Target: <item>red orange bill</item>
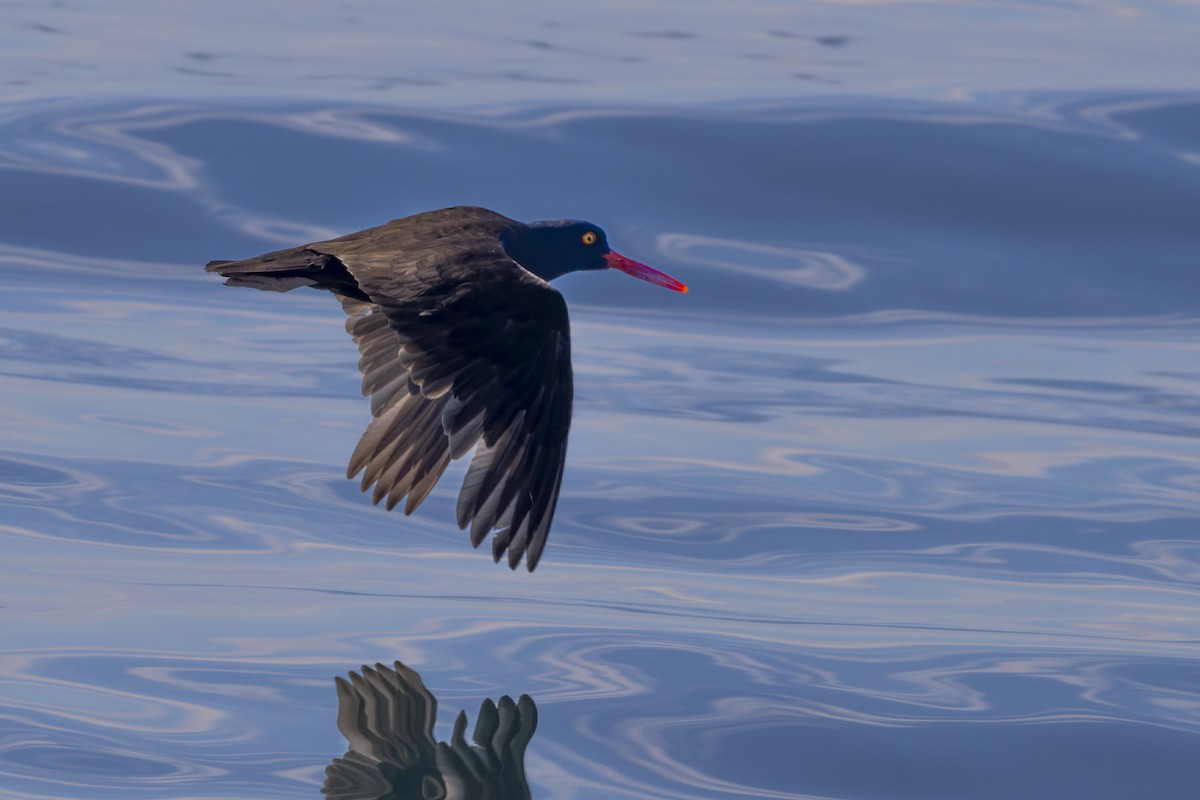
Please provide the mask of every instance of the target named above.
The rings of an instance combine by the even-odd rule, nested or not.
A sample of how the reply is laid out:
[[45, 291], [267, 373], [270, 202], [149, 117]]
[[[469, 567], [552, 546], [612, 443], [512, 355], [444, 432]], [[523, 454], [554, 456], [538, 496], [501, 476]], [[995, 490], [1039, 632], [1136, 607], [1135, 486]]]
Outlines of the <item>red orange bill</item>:
[[660, 271], [622, 255], [615, 251], [611, 251], [604, 256], [608, 267], [624, 272], [632, 276], [671, 290], [683, 293], [688, 292], [688, 286]]

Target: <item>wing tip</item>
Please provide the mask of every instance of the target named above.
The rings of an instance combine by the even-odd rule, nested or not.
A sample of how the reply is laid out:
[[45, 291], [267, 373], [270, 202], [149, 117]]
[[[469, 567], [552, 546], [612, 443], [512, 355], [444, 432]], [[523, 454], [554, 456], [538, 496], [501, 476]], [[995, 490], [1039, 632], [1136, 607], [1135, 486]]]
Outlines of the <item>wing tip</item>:
[[[492, 551], [493, 563], [498, 563], [507, 556], [506, 561], [510, 571], [517, 571], [522, 562], [524, 562], [527, 572], [531, 573], [535, 571], [540, 560], [540, 553], [532, 553], [528, 551], [510, 547], [510, 542], [502, 531], [497, 531], [492, 540]], [[478, 543], [473, 546], [478, 547]]]

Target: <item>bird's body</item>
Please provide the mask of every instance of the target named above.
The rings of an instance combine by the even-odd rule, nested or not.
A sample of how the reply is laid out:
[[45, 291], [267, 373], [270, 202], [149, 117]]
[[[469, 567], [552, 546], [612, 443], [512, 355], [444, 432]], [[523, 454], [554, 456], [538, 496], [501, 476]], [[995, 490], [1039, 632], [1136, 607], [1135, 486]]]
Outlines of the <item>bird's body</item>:
[[565, 301], [546, 281], [573, 270], [613, 268], [682, 292], [683, 284], [608, 249], [603, 231], [590, 223], [567, 221], [524, 224], [483, 208], [457, 207], [415, 215], [342, 237], [244, 260], [211, 262], [206, 269], [225, 275], [228, 284], [283, 292], [307, 285], [336, 295], [348, 316], [346, 327], [359, 346], [364, 395], [370, 395], [373, 419], [350, 459], [348, 477], [363, 472], [362, 489], [374, 486], [374, 502], [385, 500], [389, 509], [406, 497], [405, 513], [410, 513], [426, 498], [449, 463], [475, 449], [457, 504], [457, 520], [476, 546], [494, 529], [493, 558], [506, 554], [514, 570], [523, 556], [531, 572], [541, 556], [557, 502], [564, 466], [573, 397], [569, 323]]

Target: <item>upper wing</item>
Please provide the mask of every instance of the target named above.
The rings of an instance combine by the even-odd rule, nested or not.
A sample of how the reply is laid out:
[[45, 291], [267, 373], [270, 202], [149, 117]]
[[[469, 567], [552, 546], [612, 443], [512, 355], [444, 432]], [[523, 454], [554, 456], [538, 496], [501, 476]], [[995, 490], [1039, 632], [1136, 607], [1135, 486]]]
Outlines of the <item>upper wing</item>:
[[514, 570], [523, 555], [531, 572], [541, 556], [556, 506], [564, 465], [573, 394], [567, 309], [560, 294], [507, 258], [486, 226], [464, 231], [460, 224], [451, 236], [405, 237], [405, 248], [386, 253], [341, 240], [309, 246], [338, 256], [371, 302], [341, 298], [349, 317], [347, 328], [359, 345], [364, 394], [371, 395], [374, 418], [352, 456], [348, 472], [352, 476], [363, 470], [363, 490], [375, 483], [375, 502], [386, 496], [389, 509], [407, 495], [406, 513], [410, 513], [427, 495], [450, 461], [479, 445], [463, 484], [456, 512], [460, 528], [471, 526], [471, 542], [477, 546], [494, 528], [493, 555], [497, 561], [505, 551]]

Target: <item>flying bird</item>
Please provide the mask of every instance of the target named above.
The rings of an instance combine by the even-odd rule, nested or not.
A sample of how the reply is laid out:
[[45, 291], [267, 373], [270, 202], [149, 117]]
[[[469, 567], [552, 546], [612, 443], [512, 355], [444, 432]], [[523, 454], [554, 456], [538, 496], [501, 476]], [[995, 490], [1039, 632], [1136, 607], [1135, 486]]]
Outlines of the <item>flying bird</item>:
[[612, 268], [677, 292], [687, 292], [685, 284], [610, 249], [604, 230], [588, 222], [569, 220], [522, 223], [479, 207], [456, 207], [417, 214], [335, 239], [236, 261], [211, 261], [206, 268], [227, 278], [227, 285], [282, 291], [308, 286], [334, 293], [348, 316], [346, 328], [359, 347], [363, 394], [370, 397], [373, 418], [350, 458], [347, 477], [362, 473], [361, 486], [390, 509], [406, 498], [404, 514], [411, 514], [429, 494], [451, 460], [475, 451], [459, 494], [456, 512], [459, 529], [468, 528], [475, 548], [493, 531], [492, 551], [495, 562], [505, 554], [512, 570], [524, 559], [529, 572], [535, 569], [545, 546], [562, 482], [573, 397], [569, 323], [565, 300], [547, 282], [569, 272]]

